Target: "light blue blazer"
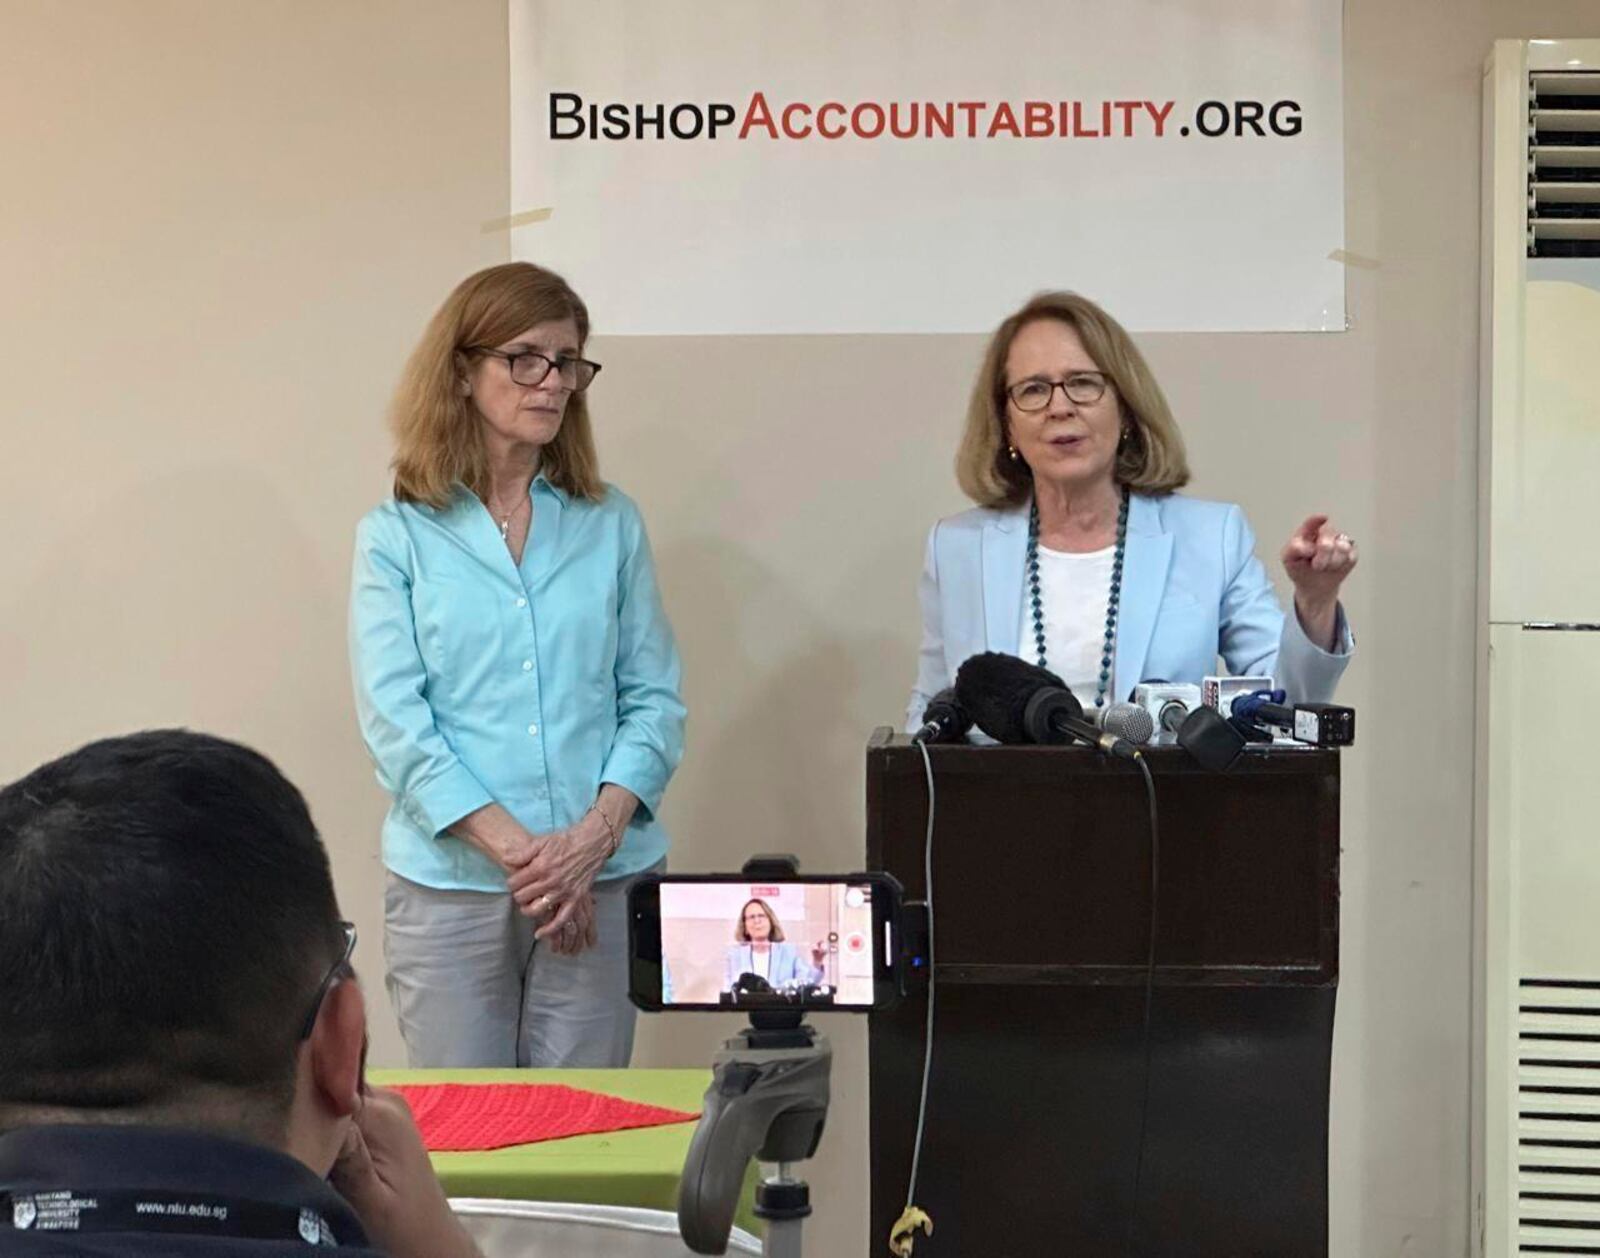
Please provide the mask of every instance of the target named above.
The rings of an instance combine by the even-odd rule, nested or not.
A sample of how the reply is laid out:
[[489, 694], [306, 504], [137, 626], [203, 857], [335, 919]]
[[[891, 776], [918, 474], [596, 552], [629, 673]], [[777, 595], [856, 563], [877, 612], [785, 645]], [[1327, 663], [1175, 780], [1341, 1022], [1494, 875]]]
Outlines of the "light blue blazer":
[[[1124, 700], [1141, 680], [1197, 683], [1216, 671], [1219, 655], [1231, 675], [1271, 674], [1294, 702], [1328, 702], [1355, 646], [1341, 607], [1337, 616], [1337, 652], [1325, 651], [1308, 640], [1295, 615], [1285, 616], [1264, 567], [1255, 554], [1253, 535], [1239, 506], [1172, 495], [1155, 497], [1133, 494], [1130, 499], [1121, 602], [1110, 694]], [[907, 711], [907, 730], [917, 729], [930, 697], [953, 683], [957, 669], [968, 657], [988, 650], [1016, 654], [1021, 636], [1028, 513], [1028, 505], [1006, 509], [976, 508], [939, 521], [930, 532], [920, 590], [923, 631], [917, 679]]]
[[[802, 958], [794, 944], [784, 941], [771, 944], [769, 971], [765, 978], [776, 989], [797, 984], [814, 984], [820, 981], [822, 970]], [[747, 943], [728, 946], [726, 954], [724, 991], [731, 991], [739, 977], [746, 972], [759, 973], [754, 964], [752, 948]]]

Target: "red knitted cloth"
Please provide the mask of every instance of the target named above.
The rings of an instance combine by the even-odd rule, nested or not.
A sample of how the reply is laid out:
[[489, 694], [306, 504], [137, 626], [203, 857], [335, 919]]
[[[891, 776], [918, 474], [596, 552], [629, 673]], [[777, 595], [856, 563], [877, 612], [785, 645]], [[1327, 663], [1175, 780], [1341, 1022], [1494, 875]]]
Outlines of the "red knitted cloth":
[[694, 1121], [699, 1114], [654, 1106], [561, 1085], [543, 1084], [425, 1084], [395, 1086], [415, 1114], [426, 1146], [430, 1151], [479, 1151], [581, 1135]]

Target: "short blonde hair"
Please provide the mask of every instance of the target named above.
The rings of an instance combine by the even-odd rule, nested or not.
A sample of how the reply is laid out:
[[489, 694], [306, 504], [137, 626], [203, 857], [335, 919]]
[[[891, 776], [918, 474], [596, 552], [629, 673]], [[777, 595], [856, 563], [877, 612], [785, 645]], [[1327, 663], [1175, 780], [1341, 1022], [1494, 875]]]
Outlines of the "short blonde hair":
[[[488, 491], [488, 470], [481, 419], [471, 398], [459, 392], [470, 348], [499, 345], [539, 324], [570, 317], [577, 324], [580, 351], [589, 333], [589, 315], [583, 302], [560, 275], [530, 263], [518, 262], [489, 267], [463, 280], [434, 314], [406, 366], [392, 404], [391, 423], [396, 439], [394, 494], [396, 499], [445, 507], [457, 481], [481, 497]], [[571, 394], [557, 435], [542, 451], [541, 471], [551, 483], [577, 497], [599, 500], [604, 492], [584, 393]]]
[[770, 925], [769, 942], [783, 942], [785, 938], [782, 928], [773, 910], [762, 898], [751, 898], [741, 909], [735, 930], [735, 940], [740, 943], [751, 942], [745, 926], [745, 913], [752, 904], [758, 905], [765, 914]]
[[993, 508], [1022, 505], [1033, 492], [1032, 472], [1025, 462], [1009, 457], [1006, 424], [1006, 362], [1013, 339], [1024, 326], [1040, 320], [1057, 320], [1073, 328], [1089, 354], [1115, 387], [1123, 420], [1130, 425], [1130, 437], [1118, 453], [1114, 471], [1116, 482], [1138, 493], [1164, 495], [1184, 486], [1190, 475], [1182, 439], [1167, 402], [1148, 365], [1126, 330], [1097, 304], [1072, 292], [1040, 292], [1002, 323], [991, 338], [971, 394], [955, 469], [960, 487], [978, 505]]

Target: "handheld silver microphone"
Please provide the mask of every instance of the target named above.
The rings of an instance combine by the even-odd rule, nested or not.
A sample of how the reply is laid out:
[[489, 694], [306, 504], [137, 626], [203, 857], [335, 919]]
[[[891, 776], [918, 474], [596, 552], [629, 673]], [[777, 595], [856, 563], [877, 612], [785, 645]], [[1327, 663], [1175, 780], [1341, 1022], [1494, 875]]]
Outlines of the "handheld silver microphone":
[[1136, 745], [1142, 745], [1149, 742], [1155, 730], [1155, 721], [1145, 708], [1132, 703], [1116, 702], [1087, 714], [1096, 727]]

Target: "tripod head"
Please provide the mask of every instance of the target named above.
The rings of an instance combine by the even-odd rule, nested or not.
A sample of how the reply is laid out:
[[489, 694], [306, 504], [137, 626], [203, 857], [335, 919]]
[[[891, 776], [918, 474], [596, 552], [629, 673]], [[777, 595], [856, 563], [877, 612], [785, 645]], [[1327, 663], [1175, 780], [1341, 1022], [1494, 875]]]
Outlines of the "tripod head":
[[[811, 1158], [820, 1142], [828, 1106], [832, 1052], [827, 1037], [800, 1023], [798, 1011], [759, 1011], [751, 1014], [753, 1026], [728, 1040], [714, 1058], [712, 1082], [705, 1095], [704, 1110], [691, 1143], [680, 1185], [678, 1217], [682, 1240], [697, 1254], [724, 1254], [750, 1159], [782, 1164]], [[810, 1214], [809, 1195], [804, 1183], [764, 1184], [757, 1211], [765, 1215], [798, 1218]]]

